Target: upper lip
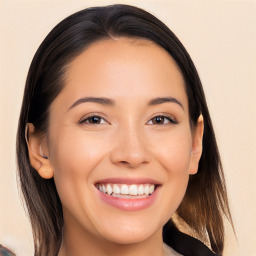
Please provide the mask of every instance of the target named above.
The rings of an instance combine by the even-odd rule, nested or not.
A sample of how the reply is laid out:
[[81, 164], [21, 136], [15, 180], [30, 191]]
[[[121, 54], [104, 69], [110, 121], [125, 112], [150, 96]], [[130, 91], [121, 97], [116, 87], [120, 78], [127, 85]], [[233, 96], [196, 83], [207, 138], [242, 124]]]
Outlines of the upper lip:
[[112, 178], [108, 178], [99, 180], [94, 183], [97, 184], [111, 184], [109, 183], [116, 184], [150, 184], [161, 185], [161, 182], [158, 181], [154, 179], [150, 178], [130, 178], [118, 177], [114, 177]]

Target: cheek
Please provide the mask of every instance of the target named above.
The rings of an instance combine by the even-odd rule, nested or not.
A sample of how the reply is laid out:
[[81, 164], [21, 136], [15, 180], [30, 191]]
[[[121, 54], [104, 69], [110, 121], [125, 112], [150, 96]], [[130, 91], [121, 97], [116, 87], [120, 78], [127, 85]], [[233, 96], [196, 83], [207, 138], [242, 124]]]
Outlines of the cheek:
[[96, 139], [94, 135], [87, 136], [81, 130], [77, 131], [73, 129], [64, 129], [57, 132], [59, 133], [53, 133], [52, 143], [50, 146], [51, 151], [50, 152], [51, 160], [54, 170], [54, 178], [58, 193], [63, 203], [70, 201], [74, 201], [74, 197], [79, 200], [80, 195], [84, 195], [91, 184], [92, 172], [103, 159], [107, 150], [105, 145], [109, 145], [109, 143], [102, 143], [102, 140]]
[[164, 195], [166, 195], [163, 199], [162, 205], [165, 205], [165, 208], [163, 212], [166, 222], [176, 210], [181, 202], [184, 196], [186, 191], [189, 178], [189, 170], [191, 154], [191, 147], [192, 143], [191, 138], [190, 131], [188, 132], [178, 132], [174, 134], [167, 136], [161, 140], [161, 143], [159, 142], [157, 147], [154, 148], [154, 154], [164, 171], [165, 179], [164, 177], [165, 183], [163, 187], [163, 191]]
[[160, 140], [158, 140], [157, 146], [152, 147], [154, 150], [154, 155], [157, 156], [158, 162], [163, 166], [166, 171], [166, 175], [170, 178], [173, 176], [180, 176], [187, 175], [189, 167], [191, 155], [191, 151], [192, 143], [191, 136], [190, 132], [178, 132], [166, 136]]

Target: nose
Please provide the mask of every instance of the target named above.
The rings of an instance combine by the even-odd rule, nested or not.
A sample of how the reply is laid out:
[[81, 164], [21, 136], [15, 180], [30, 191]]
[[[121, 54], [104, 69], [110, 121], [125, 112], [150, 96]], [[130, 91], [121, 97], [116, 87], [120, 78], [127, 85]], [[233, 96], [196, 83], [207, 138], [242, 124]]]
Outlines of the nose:
[[151, 160], [149, 149], [147, 146], [145, 135], [142, 130], [140, 133], [139, 130], [132, 127], [125, 127], [127, 128], [120, 129], [117, 133], [113, 142], [113, 146], [110, 157], [113, 164], [125, 167], [132, 168], [136, 168], [141, 165], [149, 163]]

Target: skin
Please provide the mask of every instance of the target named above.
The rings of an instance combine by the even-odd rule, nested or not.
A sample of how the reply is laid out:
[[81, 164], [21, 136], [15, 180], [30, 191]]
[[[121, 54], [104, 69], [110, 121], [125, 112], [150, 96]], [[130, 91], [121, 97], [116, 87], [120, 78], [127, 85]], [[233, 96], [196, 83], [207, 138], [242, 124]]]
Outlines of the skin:
[[[29, 138], [28, 145], [31, 164], [43, 178], [54, 178], [63, 207], [64, 219], [64, 230], [63, 241], [59, 255], [157, 255], [162, 255], [162, 228], [178, 207], [185, 193], [189, 177], [197, 172], [198, 164], [202, 151], [203, 121], [201, 115], [196, 126], [192, 131], [189, 121], [188, 101], [183, 78], [175, 62], [165, 50], [148, 40], [120, 38], [116, 40], [105, 40], [93, 44], [69, 64], [66, 75], [67, 79], [63, 89], [50, 106], [49, 127], [48, 134], [44, 137], [35, 134], [33, 125], [29, 124]], [[96, 194], [94, 183], [98, 180], [112, 177], [136, 178], [141, 177], [154, 179], [161, 183], [156, 200], [153, 205], [143, 210], [128, 212], [109, 205], [99, 199]], [[93, 102], [81, 103], [71, 107], [77, 100], [84, 97], [104, 97], [114, 101], [116, 105], [104, 105]], [[169, 102], [148, 106], [148, 102], [157, 97], [172, 97], [181, 103]], [[98, 124], [91, 123], [87, 118], [96, 115], [102, 117]], [[155, 123], [155, 116], [162, 116], [160, 124]], [[171, 123], [168, 118], [178, 123]]]

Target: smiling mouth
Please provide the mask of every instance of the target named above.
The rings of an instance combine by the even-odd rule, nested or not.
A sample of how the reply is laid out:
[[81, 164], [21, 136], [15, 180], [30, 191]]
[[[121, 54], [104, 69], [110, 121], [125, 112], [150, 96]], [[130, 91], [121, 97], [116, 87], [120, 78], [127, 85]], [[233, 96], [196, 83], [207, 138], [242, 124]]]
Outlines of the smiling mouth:
[[124, 198], [133, 199], [145, 198], [148, 197], [153, 194], [157, 186], [158, 185], [152, 184], [130, 184], [132, 185], [124, 184], [114, 184], [110, 183], [104, 184], [97, 183], [96, 185], [95, 183], [96, 188], [101, 192], [114, 197]]

